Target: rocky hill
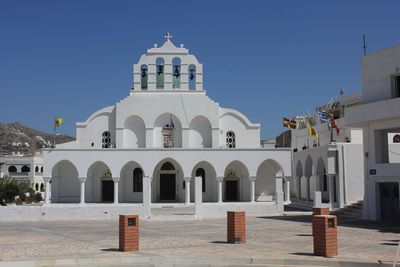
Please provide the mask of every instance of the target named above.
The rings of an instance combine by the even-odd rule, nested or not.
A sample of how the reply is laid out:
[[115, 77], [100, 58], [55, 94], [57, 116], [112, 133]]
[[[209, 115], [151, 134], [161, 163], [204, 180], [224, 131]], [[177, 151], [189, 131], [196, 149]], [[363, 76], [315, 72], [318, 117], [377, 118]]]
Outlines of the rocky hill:
[[[42, 132], [26, 126], [18, 122], [14, 122], [16, 123], [4, 124], [0, 123], [0, 154], [7, 154], [13, 152], [20, 152], [26, 154], [33, 154], [36, 152], [41, 151], [41, 149], [47, 147], [51, 147], [54, 138], [52, 134]], [[57, 144], [63, 143], [75, 140], [74, 138], [66, 135], [57, 135], [56, 140]]]

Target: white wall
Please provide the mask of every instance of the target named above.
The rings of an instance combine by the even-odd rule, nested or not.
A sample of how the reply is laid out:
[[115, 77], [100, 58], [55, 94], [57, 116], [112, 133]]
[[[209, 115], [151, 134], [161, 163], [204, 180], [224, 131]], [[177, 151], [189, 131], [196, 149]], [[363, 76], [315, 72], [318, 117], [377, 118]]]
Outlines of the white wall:
[[393, 141], [393, 137], [396, 135], [400, 134], [400, 133], [388, 133], [388, 155], [389, 163], [400, 163], [400, 143], [394, 143]]
[[144, 122], [140, 117], [136, 115], [132, 115], [132, 116], [128, 118], [125, 122], [123, 132], [123, 147], [126, 148], [141, 148], [146, 147], [146, 131]]
[[[352, 203], [364, 199], [364, 163], [363, 146], [359, 144], [347, 144], [340, 147], [344, 150], [343, 151], [344, 159], [342, 164], [344, 165], [345, 193], [346, 203]], [[342, 151], [340, 149], [339, 153]]]
[[[104, 131], [110, 131], [112, 140], [111, 143], [115, 146], [116, 141], [115, 116], [115, 111], [114, 107], [107, 107], [95, 113], [85, 122], [77, 124], [77, 140], [79, 148], [102, 148], [102, 135]], [[91, 147], [92, 142], [95, 146]]]
[[369, 53], [361, 58], [361, 83], [363, 103], [366, 103], [383, 100], [392, 98], [392, 75], [400, 74], [400, 45], [399, 45], [371, 53]]
[[226, 144], [226, 135], [229, 131], [233, 131], [235, 135], [236, 143], [236, 148], [256, 148], [260, 147], [260, 128], [251, 128], [246, 125], [239, 117], [234, 115], [230, 113], [225, 113], [220, 118], [220, 143], [223, 148]]
[[143, 199], [143, 193], [141, 192], [133, 192], [133, 172], [135, 168], [141, 168], [138, 164], [134, 163], [129, 163], [128, 165], [124, 167], [121, 173], [121, 175], [119, 183], [121, 184], [122, 194], [122, 202], [135, 203], [142, 203]]
[[202, 116], [197, 116], [191, 121], [190, 126], [189, 143], [189, 147], [194, 148], [208, 148], [212, 147], [212, 133], [211, 124], [208, 119]]
[[262, 200], [262, 199], [266, 200], [270, 200], [275, 199], [275, 184], [276, 176], [275, 178], [276, 171], [276, 167], [271, 164], [272, 163], [264, 162], [259, 168], [257, 172], [257, 176], [255, 184], [256, 189], [255, 191], [256, 199]]
[[52, 177], [56, 178], [54, 180], [53, 178], [51, 186], [52, 188], [51, 194], [52, 192], [52, 202], [63, 202], [70, 203], [68, 202], [78, 203], [80, 198], [79, 199], [80, 193], [80, 183], [78, 179], [78, 173], [75, 167], [69, 162], [63, 161], [58, 164], [53, 170]]

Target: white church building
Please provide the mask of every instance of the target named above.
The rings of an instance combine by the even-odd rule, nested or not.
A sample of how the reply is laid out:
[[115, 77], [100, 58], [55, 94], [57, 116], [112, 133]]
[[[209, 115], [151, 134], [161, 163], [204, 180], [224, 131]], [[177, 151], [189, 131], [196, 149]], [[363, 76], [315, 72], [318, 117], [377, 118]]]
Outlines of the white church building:
[[166, 34], [164, 44], [149, 49], [133, 67], [133, 86], [128, 96], [114, 105], [106, 107], [93, 113], [87, 120], [76, 124], [76, 141], [63, 144], [44, 150], [44, 179], [46, 183], [46, 201], [47, 206], [58, 205], [54, 203], [78, 203], [68, 205], [84, 206], [107, 205], [115, 207], [128, 205], [131, 212], [136, 210], [139, 214], [150, 216], [151, 207], [156, 203], [176, 203], [189, 204], [196, 201], [196, 214], [201, 215], [223, 213], [227, 210], [238, 209], [265, 214], [282, 212], [283, 206], [284, 192], [290, 192], [289, 178], [292, 177], [290, 148], [262, 148], [260, 142], [260, 124], [253, 123], [244, 115], [235, 109], [223, 108], [207, 96], [203, 86], [203, 67], [184, 45], [177, 47], [172, 43], [170, 34]]

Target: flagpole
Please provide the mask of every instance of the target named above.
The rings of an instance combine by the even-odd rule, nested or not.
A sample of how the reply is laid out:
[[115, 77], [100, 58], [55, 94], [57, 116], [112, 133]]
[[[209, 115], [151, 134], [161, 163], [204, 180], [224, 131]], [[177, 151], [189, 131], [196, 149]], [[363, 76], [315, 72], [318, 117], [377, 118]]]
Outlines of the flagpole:
[[320, 130], [320, 126], [319, 128], [320, 124], [319, 113], [319, 109], [318, 109], [316, 118], [317, 122], [317, 128], [318, 132], [317, 139], [317, 145], [320, 146], [320, 132], [321, 134]]
[[56, 142], [55, 144], [56, 140], [56, 118], [55, 116], [53, 123], [54, 127], [53, 138], [53, 148], [55, 148]]
[[305, 121], [306, 120], [307, 129], [308, 143], [308, 148], [310, 148], [310, 129], [311, 125], [310, 127], [310, 122], [308, 117], [304, 116], [305, 119], [306, 117]]

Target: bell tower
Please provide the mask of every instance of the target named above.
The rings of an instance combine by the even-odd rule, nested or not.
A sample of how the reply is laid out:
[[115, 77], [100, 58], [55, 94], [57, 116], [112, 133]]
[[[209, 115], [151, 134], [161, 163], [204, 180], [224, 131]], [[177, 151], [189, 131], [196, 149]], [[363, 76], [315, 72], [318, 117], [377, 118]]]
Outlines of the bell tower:
[[133, 65], [133, 91], [165, 91], [188, 90], [203, 91], [203, 79], [202, 64], [198, 62], [198, 61], [194, 55], [189, 54], [189, 50], [182, 44], [177, 48], [172, 42], [172, 36], [169, 32], [164, 35], [164, 44], [159, 47], [155, 43], [153, 48], [148, 49], [146, 54], [142, 55], [138, 63]]

